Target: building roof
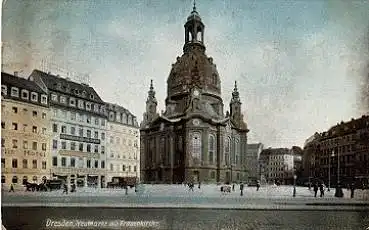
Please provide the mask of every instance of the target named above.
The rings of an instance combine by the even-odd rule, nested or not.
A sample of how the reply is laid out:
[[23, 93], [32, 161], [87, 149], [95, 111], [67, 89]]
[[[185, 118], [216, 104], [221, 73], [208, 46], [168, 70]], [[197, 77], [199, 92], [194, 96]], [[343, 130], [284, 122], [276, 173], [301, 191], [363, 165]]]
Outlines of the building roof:
[[[43, 72], [39, 70], [35, 69], [31, 74], [30, 77], [34, 77], [36, 76], [40, 77], [46, 86], [49, 90], [56, 91], [72, 96], [80, 98], [86, 99], [100, 103], [104, 103], [100, 97], [94, 89], [86, 84], [74, 82], [69, 79]], [[85, 95], [83, 94], [85, 91]]]
[[41, 93], [47, 93], [34, 82], [27, 79], [12, 75], [8, 73], [2, 72], [1, 75], [1, 84], [5, 84], [10, 85], [17, 87], [21, 89], [26, 89], [30, 91]]
[[137, 117], [127, 109], [125, 107], [115, 104], [107, 102], [105, 102], [106, 106], [108, 110], [117, 112], [122, 113], [127, 113], [125, 114], [130, 115], [135, 118]]

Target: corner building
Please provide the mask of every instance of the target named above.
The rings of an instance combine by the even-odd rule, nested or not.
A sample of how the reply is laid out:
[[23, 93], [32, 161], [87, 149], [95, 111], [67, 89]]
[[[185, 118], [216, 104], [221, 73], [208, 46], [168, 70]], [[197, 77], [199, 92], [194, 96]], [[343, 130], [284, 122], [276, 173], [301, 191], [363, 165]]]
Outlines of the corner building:
[[50, 107], [52, 111], [51, 122], [52, 135], [51, 148], [52, 165], [51, 170], [53, 177], [61, 179], [69, 183], [74, 183], [78, 186], [102, 186], [106, 184], [106, 163], [105, 144], [107, 125], [107, 112], [105, 104], [94, 89], [87, 85], [74, 82], [68, 79], [57, 76], [34, 69], [29, 78], [47, 92], [50, 99]]
[[172, 66], [167, 82], [167, 97], [165, 101], [166, 109], [160, 116], [157, 112], [157, 102], [152, 81], [146, 103], [146, 108], [140, 130], [141, 136], [141, 179], [145, 182], [166, 183], [199, 182], [223, 182], [242, 181], [246, 180], [246, 154], [248, 129], [241, 112], [241, 102], [236, 83], [230, 104], [230, 113], [224, 114], [223, 110], [224, 106], [221, 94], [221, 81], [215, 65], [212, 58], [205, 55], [204, 31], [205, 27], [195, 7], [184, 25], [185, 31], [185, 43], [183, 49], [183, 53]]
[[139, 129], [136, 117], [129, 111], [125, 108], [116, 104], [106, 103], [106, 107], [109, 113], [108, 120], [107, 135], [108, 139], [106, 143], [107, 177], [107, 182], [118, 182], [122, 179], [133, 178], [137, 181], [139, 181], [139, 164], [140, 160], [139, 151]]
[[50, 153], [51, 127], [50, 125], [51, 113], [49, 107], [47, 92], [43, 90], [33, 82], [17, 76], [1, 72], [1, 79], [2, 92], [1, 105], [2, 106], [1, 113], [1, 143], [2, 183], [6, 188], [11, 182], [17, 187], [21, 187], [25, 182], [40, 183], [44, 180], [51, 178], [50, 170], [51, 166]]

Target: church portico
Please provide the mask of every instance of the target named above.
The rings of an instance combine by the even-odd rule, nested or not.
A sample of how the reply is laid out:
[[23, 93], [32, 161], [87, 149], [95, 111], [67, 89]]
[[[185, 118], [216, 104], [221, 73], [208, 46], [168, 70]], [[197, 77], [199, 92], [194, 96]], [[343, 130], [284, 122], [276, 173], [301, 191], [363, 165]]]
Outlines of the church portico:
[[153, 81], [151, 81], [146, 104], [146, 108], [141, 125], [141, 165], [142, 181], [149, 183], [163, 183], [206, 182], [213, 183], [239, 181], [244, 180], [242, 170], [244, 170], [244, 163], [243, 159], [246, 152], [247, 134], [248, 130], [241, 111], [241, 103], [236, 83], [230, 104], [230, 112], [223, 113], [224, 105], [221, 95], [221, 80], [212, 58], [205, 54], [204, 32], [205, 27], [195, 7], [185, 23], [185, 43], [183, 49], [183, 55], [177, 58], [171, 69], [167, 82], [167, 97], [165, 101], [165, 110], [161, 114], [157, 114], [157, 100], [155, 96]]

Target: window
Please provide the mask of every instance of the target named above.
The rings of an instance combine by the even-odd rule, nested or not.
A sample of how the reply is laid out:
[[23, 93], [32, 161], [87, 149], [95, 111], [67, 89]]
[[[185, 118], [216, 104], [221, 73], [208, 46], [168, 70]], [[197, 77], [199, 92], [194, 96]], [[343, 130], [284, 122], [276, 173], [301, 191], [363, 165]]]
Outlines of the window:
[[33, 142], [32, 144], [32, 148], [33, 150], [37, 150], [37, 142]]
[[101, 133], [101, 139], [104, 140], [105, 138], [105, 133]]
[[95, 131], [94, 134], [94, 138], [97, 139], [98, 139], [98, 131]]
[[2, 129], [5, 129], [5, 122], [2, 121], [1, 124]]
[[80, 143], [79, 146], [79, 151], [83, 151], [83, 143]]
[[32, 161], [33, 169], [37, 169], [37, 160], [34, 160]]
[[28, 167], [28, 163], [27, 159], [23, 159], [22, 164], [23, 168], [27, 168]]
[[46, 169], [46, 164], [47, 166], [46, 162], [47, 161], [42, 161], [42, 169]]
[[70, 145], [70, 149], [74, 151], [76, 148], [76, 143], [75, 142], [71, 142]]
[[101, 168], [104, 169], [105, 167], [105, 161], [102, 160], [101, 163]]
[[12, 87], [11, 90], [11, 96], [15, 97], [19, 97], [19, 89], [15, 87]]
[[66, 126], [62, 125], [64, 126], [61, 126], [61, 133], [65, 134], [66, 132], [66, 128], [67, 130]]
[[46, 128], [42, 128], [42, 134], [46, 134]]
[[21, 98], [24, 99], [28, 100], [29, 98], [29, 92], [26, 90], [22, 90], [21, 93]]
[[114, 143], [114, 139], [113, 136], [110, 136], [110, 143]]
[[79, 136], [82, 137], [83, 137], [83, 128], [79, 128]]
[[71, 135], [75, 135], [76, 129], [75, 131], [75, 127], [71, 127], [70, 130]]
[[104, 154], [105, 152], [105, 147], [103, 146], [101, 146], [101, 154]]
[[5, 147], [5, 138], [1, 138], [1, 147]]
[[96, 117], [95, 120], [95, 125], [99, 125], [99, 118]]
[[58, 125], [57, 124], [53, 124], [53, 132], [58, 132]]
[[13, 113], [17, 113], [18, 112], [18, 108], [16, 107], [12, 107], [12, 109]]
[[18, 182], [18, 177], [17, 176], [13, 176], [12, 179], [12, 183], [17, 184]]
[[47, 95], [41, 95], [41, 103], [43, 104], [47, 104]]
[[94, 148], [94, 152], [97, 153], [98, 153], [98, 145], [95, 145]]
[[125, 171], [126, 171], [126, 166], [124, 165], [122, 165], [122, 170]]
[[199, 161], [200, 159], [202, 154], [201, 153], [201, 137], [200, 133], [194, 133], [192, 134], [191, 147], [191, 151], [192, 157], [197, 158]]
[[35, 126], [32, 127], [32, 132], [35, 133], [37, 133], [37, 127]]
[[105, 120], [103, 118], [101, 121], [101, 126], [105, 126]]
[[12, 168], [17, 168], [18, 167], [17, 160], [18, 159], [12, 159]]
[[128, 168], [128, 172], [131, 172], [131, 165], [129, 165]]
[[37, 111], [33, 111], [33, 117], [36, 117], [37, 115]]
[[91, 152], [91, 145], [89, 144], [87, 144], [87, 152]]
[[61, 159], [61, 165], [62, 167], [66, 167], [66, 159], [67, 158], [63, 157]]
[[234, 150], [235, 154], [235, 158], [233, 159], [233, 163], [237, 165], [240, 163], [240, 147], [239, 142], [240, 141], [236, 140], [235, 145], [235, 152]]
[[70, 161], [70, 165], [71, 167], [75, 167], [75, 158], [71, 158]]
[[28, 141], [24, 140], [23, 143], [23, 149], [28, 149]]
[[80, 122], [84, 122], [84, 115], [82, 114], [79, 115], [79, 120]]
[[46, 113], [42, 113], [42, 119], [46, 119]]
[[215, 137], [213, 135], [209, 135], [209, 159], [208, 159], [210, 164], [214, 163], [215, 159], [214, 159], [216, 155], [215, 152]]
[[58, 96], [55, 94], [51, 94], [51, 100], [55, 102], [59, 101], [58, 100]]
[[90, 138], [91, 138], [91, 130], [87, 130], [87, 137]]
[[137, 166], [135, 164], [134, 168], [134, 172], [138, 171], [137, 170]]
[[12, 146], [13, 144], [12, 148], [17, 148], [18, 146], [17, 147], [18, 143], [18, 140], [14, 139], [12, 141]]
[[38, 94], [34, 92], [31, 92], [31, 100], [35, 102], [39, 101], [38, 100]]
[[96, 161], [93, 163], [95, 163], [94, 167], [97, 168], [98, 168], [98, 160], [94, 160]]
[[2, 176], [1, 179], [1, 183], [6, 183], [5, 176]]
[[2, 95], [7, 95], [7, 86], [3, 85], [1, 87], [1, 91]]
[[86, 110], [90, 111], [91, 109], [91, 103], [88, 103], [87, 101], [86, 106]]
[[87, 168], [91, 168], [91, 160], [88, 159], [87, 162]]
[[66, 97], [64, 96], [60, 96], [60, 101], [61, 103], [66, 104]]
[[76, 120], [76, 113], [72, 112], [70, 113], [71, 117], [71, 120]]
[[57, 140], [53, 140], [53, 149], [57, 149], [58, 141]]
[[225, 140], [225, 149], [224, 160], [226, 165], [229, 165], [230, 163], [230, 155], [231, 145], [231, 141], [230, 137], [227, 137]]
[[61, 143], [61, 147], [64, 151], [66, 148], [66, 143], [67, 142], [63, 141]]
[[71, 106], [75, 107], [76, 103], [75, 98], [71, 98], [69, 99], [70, 103], [70, 107]]
[[12, 129], [14, 130], [18, 130], [18, 126], [17, 123], [12, 123]]
[[57, 158], [58, 157], [54, 156], [52, 162], [53, 166], [57, 166], [58, 164]]
[[78, 100], [78, 108], [83, 109], [84, 105], [83, 101], [82, 100]]

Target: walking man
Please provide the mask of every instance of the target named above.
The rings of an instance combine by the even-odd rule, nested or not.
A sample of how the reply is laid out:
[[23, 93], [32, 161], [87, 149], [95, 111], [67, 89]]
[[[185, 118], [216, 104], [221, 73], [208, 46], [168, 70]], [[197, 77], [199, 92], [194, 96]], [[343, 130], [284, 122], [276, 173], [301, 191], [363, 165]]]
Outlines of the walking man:
[[64, 190], [63, 188], [63, 195], [64, 193], [68, 194], [68, 187], [66, 183], [65, 182], [63, 186]]
[[351, 191], [351, 198], [354, 198], [354, 195], [355, 185], [353, 182], [350, 187]]
[[242, 181], [240, 184], [240, 196], [243, 196], [243, 192], [244, 186]]
[[10, 188], [9, 192], [15, 192], [14, 189], [13, 183], [10, 184]]
[[318, 184], [316, 182], [314, 185], [314, 195], [315, 193], [314, 197], [317, 197], [318, 188]]
[[320, 197], [324, 197], [324, 185], [322, 182], [320, 185]]
[[257, 191], [259, 191], [260, 186], [260, 182], [258, 180], [257, 182]]

